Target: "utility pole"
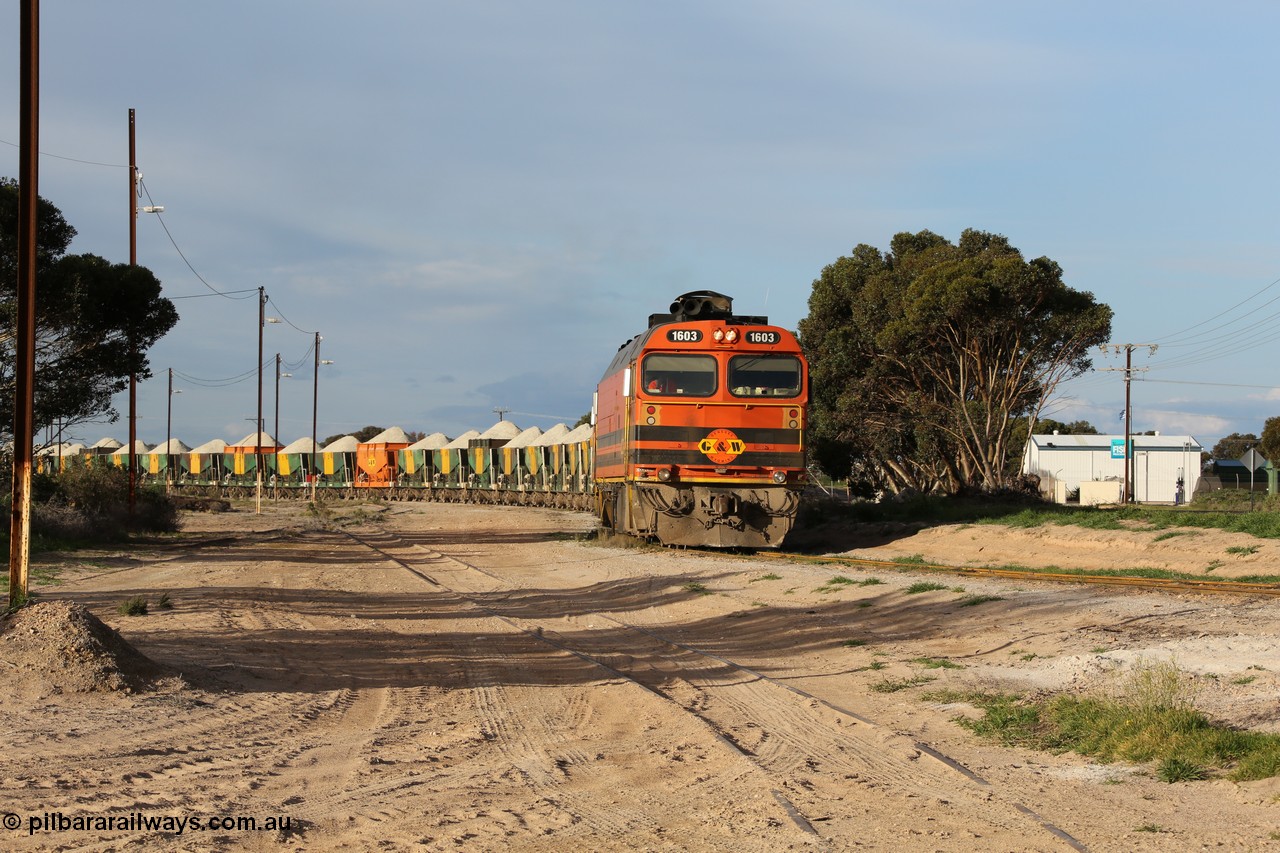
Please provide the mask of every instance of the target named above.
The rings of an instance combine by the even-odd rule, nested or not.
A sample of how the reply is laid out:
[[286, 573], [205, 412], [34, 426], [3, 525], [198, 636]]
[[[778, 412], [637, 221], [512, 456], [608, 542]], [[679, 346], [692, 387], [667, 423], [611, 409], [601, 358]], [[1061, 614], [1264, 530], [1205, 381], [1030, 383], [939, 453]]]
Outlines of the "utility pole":
[[[1133, 463], [1133, 456], [1131, 443], [1132, 427], [1131, 385], [1132, 373], [1136, 370], [1132, 366], [1132, 353], [1135, 348], [1146, 347], [1150, 349], [1150, 355], [1154, 355], [1158, 348], [1158, 344], [1134, 343], [1104, 344], [1099, 347], [1105, 356], [1110, 346], [1118, 355], [1122, 350], [1125, 354], [1126, 359], [1125, 368], [1102, 368], [1099, 372], [1112, 372], [1122, 370], [1124, 374], [1125, 394], [1124, 474], [1122, 502], [1126, 504], [1133, 502], [1133, 480], [1131, 474]], [[1137, 368], [1137, 372], [1144, 372], [1150, 368]]]
[[266, 321], [265, 314], [266, 295], [264, 286], [258, 286], [259, 319], [258, 338], [257, 414], [255, 422], [256, 513], [261, 515], [262, 485], [262, 467], [263, 463], [262, 446], [262, 425], [263, 421], [262, 410], [263, 372], [263, 334]]
[[319, 366], [333, 364], [333, 360], [321, 360], [320, 355], [320, 343], [324, 338], [316, 331], [314, 345], [313, 400], [311, 474], [311, 497], [312, 503], [316, 502], [318, 495], [318, 479], [321, 472], [320, 450], [317, 440], [318, 385]]
[[[130, 345], [129, 403], [128, 468], [129, 472], [128, 507], [130, 518], [134, 516], [136, 503], [137, 460], [136, 455], [136, 379], [135, 366], [132, 362], [136, 354], [132, 339]], [[137, 197], [138, 175], [136, 163], [135, 110], [130, 107], [128, 114], [129, 182], [129, 262], [131, 267], [137, 265], [136, 235], [137, 231]]]
[[9, 564], [9, 608], [20, 606], [28, 600], [30, 514], [34, 421], [35, 314], [37, 245], [38, 182], [39, 0], [22, 0], [20, 8], [20, 117], [17, 294], [15, 340], [15, 364], [14, 431]]
[[318, 372], [320, 364], [319, 348], [322, 338], [318, 331], [315, 332], [314, 349], [313, 396], [312, 436], [312, 450], [310, 456], [311, 499], [313, 504], [317, 501], [317, 484], [319, 473], [319, 450], [316, 437], [317, 427], [318, 401]]

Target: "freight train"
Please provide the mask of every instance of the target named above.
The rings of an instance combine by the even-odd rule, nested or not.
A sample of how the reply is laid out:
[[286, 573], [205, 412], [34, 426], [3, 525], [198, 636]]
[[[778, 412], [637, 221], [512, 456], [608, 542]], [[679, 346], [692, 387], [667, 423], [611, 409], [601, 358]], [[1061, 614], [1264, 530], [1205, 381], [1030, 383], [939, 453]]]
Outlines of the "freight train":
[[[348, 439], [315, 452], [309, 438], [281, 448], [268, 436], [250, 436], [233, 446], [218, 442], [178, 453], [172, 445], [136, 452], [143, 476], [169, 482], [183, 493], [249, 498], [261, 488], [269, 497], [345, 497], [372, 495], [399, 500], [432, 500], [558, 507], [594, 511], [605, 528], [669, 545], [754, 548], [778, 547], [793, 524], [807, 479], [804, 436], [808, 386], [807, 363], [793, 334], [760, 316], [734, 315], [731, 298], [709, 290], [677, 296], [667, 313], [651, 315], [647, 329], [621, 345], [594, 393], [590, 422], [571, 430], [562, 424], [546, 432], [501, 421], [483, 433], [469, 432], [452, 440], [439, 433], [411, 443], [403, 431], [393, 428], [363, 443]], [[127, 448], [107, 455], [114, 464], [126, 464]]]

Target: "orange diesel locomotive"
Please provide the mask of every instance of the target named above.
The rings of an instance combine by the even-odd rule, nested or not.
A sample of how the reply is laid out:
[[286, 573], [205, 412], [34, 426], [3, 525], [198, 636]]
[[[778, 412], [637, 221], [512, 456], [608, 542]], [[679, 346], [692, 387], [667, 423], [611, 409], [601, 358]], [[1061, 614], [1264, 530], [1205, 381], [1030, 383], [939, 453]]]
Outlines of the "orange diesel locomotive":
[[619, 532], [657, 540], [668, 545], [759, 548], [778, 546], [793, 524], [806, 478], [804, 424], [807, 395], [807, 365], [793, 333], [769, 324], [766, 317], [733, 315], [731, 298], [708, 290], [678, 296], [668, 314], [651, 315], [648, 329], [622, 346], [597, 388], [595, 403], [597, 509], [604, 524]]

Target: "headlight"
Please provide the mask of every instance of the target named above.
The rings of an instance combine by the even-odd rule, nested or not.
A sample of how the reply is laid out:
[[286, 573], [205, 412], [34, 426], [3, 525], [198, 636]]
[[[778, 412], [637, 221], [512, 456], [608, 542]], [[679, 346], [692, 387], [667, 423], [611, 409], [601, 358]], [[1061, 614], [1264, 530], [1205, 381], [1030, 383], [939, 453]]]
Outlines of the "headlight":
[[658, 469], [658, 478], [660, 482], [670, 482], [673, 477], [673, 473], [672, 469], [668, 467]]
[[773, 481], [777, 484], [784, 484], [787, 480], [787, 473], [784, 471], [775, 471], [772, 476]]

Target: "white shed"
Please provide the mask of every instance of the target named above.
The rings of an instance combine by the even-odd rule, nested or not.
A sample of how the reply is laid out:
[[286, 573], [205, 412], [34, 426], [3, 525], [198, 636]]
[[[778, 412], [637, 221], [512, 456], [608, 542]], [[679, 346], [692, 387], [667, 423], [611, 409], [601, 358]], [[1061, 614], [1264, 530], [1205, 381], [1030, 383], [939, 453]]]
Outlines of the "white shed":
[[[1058, 502], [1064, 502], [1066, 493], [1080, 488], [1082, 503], [1090, 493], [1119, 495], [1124, 478], [1124, 437], [1120, 435], [1053, 435], [1031, 435], [1024, 451], [1022, 472], [1039, 476], [1041, 492]], [[1180, 497], [1185, 503], [1194, 492], [1200, 476], [1200, 455], [1203, 448], [1194, 437], [1187, 435], [1132, 435], [1131, 439], [1133, 463], [1131, 470], [1133, 497], [1139, 503], [1175, 503]], [[1115, 484], [1114, 488], [1092, 486], [1103, 482]]]

